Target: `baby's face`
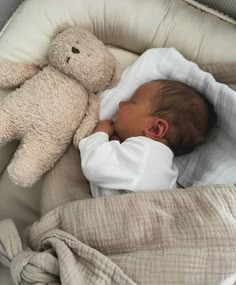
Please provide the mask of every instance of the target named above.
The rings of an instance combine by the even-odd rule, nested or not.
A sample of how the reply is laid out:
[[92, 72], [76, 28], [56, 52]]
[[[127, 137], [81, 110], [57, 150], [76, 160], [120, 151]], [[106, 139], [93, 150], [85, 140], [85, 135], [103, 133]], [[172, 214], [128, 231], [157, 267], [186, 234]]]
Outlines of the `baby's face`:
[[153, 83], [149, 82], [144, 84], [137, 89], [129, 101], [121, 101], [119, 104], [119, 109], [116, 115], [116, 120], [114, 126], [115, 131], [121, 140], [123, 141], [130, 137], [144, 136], [144, 131], [150, 121], [151, 115], [150, 116], [151, 108], [151, 97], [154, 91], [154, 87]]

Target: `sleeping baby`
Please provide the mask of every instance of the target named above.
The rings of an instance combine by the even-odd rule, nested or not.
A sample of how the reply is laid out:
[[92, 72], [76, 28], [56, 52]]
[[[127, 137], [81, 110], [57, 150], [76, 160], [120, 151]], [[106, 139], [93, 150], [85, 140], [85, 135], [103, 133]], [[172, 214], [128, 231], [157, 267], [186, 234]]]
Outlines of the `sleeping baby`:
[[79, 145], [82, 167], [85, 177], [89, 180], [91, 191], [93, 197], [108, 196], [129, 192], [152, 191], [175, 188], [178, 175], [177, 169], [173, 162], [174, 156], [186, 154], [190, 152], [197, 146], [203, 143], [207, 135], [216, 121], [216, 115], [211, 104], [199, 93], [192, 88], [182, 83], [176, 81], [160, 80], [156, 80], [141, 85], [134, 93], [130, 100], [120, 102], [116, 118], [114, 123], [108, 120], [99, 122], [92, 135], [88, 136], [80, 141]]

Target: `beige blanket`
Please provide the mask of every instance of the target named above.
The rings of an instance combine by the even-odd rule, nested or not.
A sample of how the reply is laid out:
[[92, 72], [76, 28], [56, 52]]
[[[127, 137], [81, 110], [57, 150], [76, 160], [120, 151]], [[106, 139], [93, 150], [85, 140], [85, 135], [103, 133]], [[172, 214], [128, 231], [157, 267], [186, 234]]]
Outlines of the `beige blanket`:
[[236, 271], [236, 186], [215, 186], [198, 188], [180, 189], [151, 193], [129, 194], [108, 198], [90, 199], [68, 203], [53, 210], [43, 216], [40, 221], [32, 225], [28, 230], [26, 237], [29, 249], [23, 245], [12, 221], [8, 220], [0, 222], [0, 260], [6, 265], [11, 267], [11, 273], [16, 284], [149, 284], [187, 284], [195, 284], [214, 285], [218, 284]]

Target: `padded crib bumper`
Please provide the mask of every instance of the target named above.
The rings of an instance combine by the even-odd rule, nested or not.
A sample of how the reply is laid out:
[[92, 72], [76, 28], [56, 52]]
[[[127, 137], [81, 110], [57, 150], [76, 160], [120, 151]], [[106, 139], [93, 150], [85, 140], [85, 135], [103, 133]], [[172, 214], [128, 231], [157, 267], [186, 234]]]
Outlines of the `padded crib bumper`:
[[[9, 22], [0, 39], [0, 58], [8, 59], [16, 61], [28, 61], [32, 62], [41, 61], [45, 59], [48, 47], [52, 37], [59, 26], [66, 24], [74, 25], [78, 24], [88, 29], [94, 33], [107, 44], [111, 45], [136, 54], [140, 54], [149, 48], [158, 47], [174, 47], [179, 51], [187, 58], [201, 64], [210, 63], [229, 62], [236, 59], [236, 30], [234, 25], [199, 10], [183, 1], [177, 0], [166, 1], [164, 0], [147, 0], [149, 1], [135, 0], [118, 1], [112, 0], [33, 0], [29, 1], [24, 1], [20, 8], [15, 15]], [[129, 63], [129, 53], [125, 54], [116, 50], [119, 58], [122, 53], [125, 62]]]

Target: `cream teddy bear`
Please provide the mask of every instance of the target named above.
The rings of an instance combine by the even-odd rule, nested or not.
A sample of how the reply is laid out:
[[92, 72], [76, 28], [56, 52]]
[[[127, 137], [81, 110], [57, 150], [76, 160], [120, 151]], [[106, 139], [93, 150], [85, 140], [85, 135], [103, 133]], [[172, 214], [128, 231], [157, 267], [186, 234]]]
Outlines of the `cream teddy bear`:
[[0, 62], [0, 87], [6, 88], [20, 86], [4, 98], [0, 106], [0, 146], [14, 140], [20, 140], [20, 143], [8, 167], [8, 171], [13, 181], [20, 186], [31, 186], [47, 171], [48, 171], [63, 154], [73, 138], [74, 144], [77, 146], [80, 139], [91, 133], [97, 122], [98, 114], [98, 101], [95, 93], [109, 87], [113, 86], [118, 77], [119, 65], [114, 57], [101, 41], [88, 31], [76, 26], [67, 28], [57, 34], [51, 43], [48, 54], [48, 64], [41, 69], [32, 64]]

